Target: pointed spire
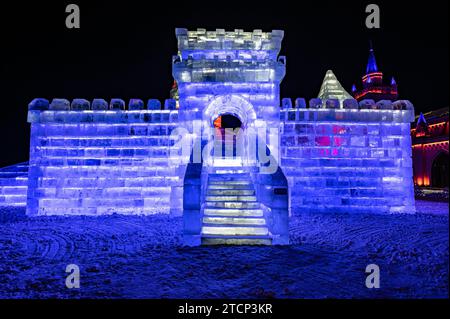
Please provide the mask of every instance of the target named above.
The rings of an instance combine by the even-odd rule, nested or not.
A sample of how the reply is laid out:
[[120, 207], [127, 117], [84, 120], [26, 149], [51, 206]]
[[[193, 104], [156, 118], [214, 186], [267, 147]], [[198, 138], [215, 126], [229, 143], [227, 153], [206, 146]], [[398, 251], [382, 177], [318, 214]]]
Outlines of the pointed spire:
[[417, 121], [415, 133], [416, 138], [417, 137], [422, 137], [428, 134], [428, 125], [424, 116], [422, 112], [421, 112]]
[[366, 74], [369, 74], [374, 72], [378, 72], [378, 68], [376, 62], [376, 60], [372, 43], [372, 41], [369, 41], [370, 48], [368, 62], [366, 70]]
[[396, 86], [397, 84], [394, 77], [392, 77], [391, 82], [391, 86]]
[[341, 102], [346, 99], [351, 99], [352, 97], [343, 87], [338, 80], [335, 75], [331, 70], [328, 70], [324, 78], [318, 97], [323, 100], [333, 99], [337, 99]]
[[428, 125], [426, 120], [422, 112], [421, 112], [418, 119], [417, 124], [417, 126], [422, 125], [422, 126], [426, 126]]

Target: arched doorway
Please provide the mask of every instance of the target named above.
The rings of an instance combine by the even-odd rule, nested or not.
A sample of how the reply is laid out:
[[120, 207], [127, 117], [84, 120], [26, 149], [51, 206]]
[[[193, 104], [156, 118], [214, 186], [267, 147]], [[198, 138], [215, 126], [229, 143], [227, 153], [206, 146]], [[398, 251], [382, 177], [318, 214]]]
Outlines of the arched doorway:
[[235, 115], [226, 113], [218, 116], [213, 122], [215, 133], [214, 131], [215, 136], [214, 155], [215, 158], [222, 158], [235, 159], [239, 156], [243, 156], [239, 152], [238, 145], [240, 146], [242, 142], [238, 139], [242, 137], [241, 130], [243, 130], [241, 120]]
[[214, 121], [214, 126], [217, 128], [223, 129], [227, 128], [234, 129], [241, 128], [242, 124], [241, 120], [237, 117], [235, 115], [229, 114], [225, 114], [218, 116]]
[[216, 98], [210, 102], [203, 112], [204, 127], [208, 129], [208, 144], [213, 146], [212, 152], [210, 153], [212, 161], [208, 160], [206, 163], [213, 166], [248, 166], [250, 162], [248, 153], [249, 145], [249, 138], [247, 132], [251, 130], [255, 125], [256, 115], [252, 104], [240, 96], [236, 95], [224, 95]]
[[444, 188], [449, 186], [449, 155], [445, 152], [441, 152], [433, 161], [432, 165], [431, 178], [431, 186], [438, 188]]

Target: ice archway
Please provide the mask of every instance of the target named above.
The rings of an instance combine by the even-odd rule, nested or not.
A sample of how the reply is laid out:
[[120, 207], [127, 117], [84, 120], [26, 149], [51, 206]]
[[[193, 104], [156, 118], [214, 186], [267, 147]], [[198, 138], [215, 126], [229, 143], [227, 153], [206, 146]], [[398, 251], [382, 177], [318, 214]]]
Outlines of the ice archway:
[[203, 113], [203, 120], [206, 125], [212, 126], [215, 119], [221, 115], [226, 114], [230, 114], [236, 116], [240, 120], [242, 124], [242, 128], [245, 128], [253, 126], [256, 119], [256, 114], [252, 104], [245, 99], [239, 96], [235, 95], [223, 95], [225, 96], [220, 96], [211, 101], [205, 109]]

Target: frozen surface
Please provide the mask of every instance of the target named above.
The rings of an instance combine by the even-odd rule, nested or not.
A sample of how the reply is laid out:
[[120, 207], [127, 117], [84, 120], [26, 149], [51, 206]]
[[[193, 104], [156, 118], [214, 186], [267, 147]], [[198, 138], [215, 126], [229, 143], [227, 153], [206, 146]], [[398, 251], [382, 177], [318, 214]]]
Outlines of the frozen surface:
[[[300, 214], [290, 221], [292, 246], [267, 246], [263, 247], [225, 246], [185, 248], [181, 246], [182, 219], [156, 215], [143, 217], [118, 215], [95, 217], [40, 217], [2, 224], [0, 228], [0, 298], [123, 298], [267, 298], [448, 298], [448, 204], [418, 202], [418, 215], [336, 214]], [[379, 264], [381, 271], [381, 289], [371, 291], [364, 286], [365, 266], [370, 263]], [[81, 269], [81, 287], [78, 291], [65, 288], [65, 266], [70, 263], [77, 263]]]

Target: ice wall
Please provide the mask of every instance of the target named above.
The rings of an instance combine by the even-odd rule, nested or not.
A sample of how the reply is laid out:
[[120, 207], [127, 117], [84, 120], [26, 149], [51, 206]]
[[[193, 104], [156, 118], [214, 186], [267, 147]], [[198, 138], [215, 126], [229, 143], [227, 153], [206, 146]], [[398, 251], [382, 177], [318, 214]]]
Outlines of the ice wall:
[[370, 100], [364, 100], [359, 103], [355, 100], [345, 100], [341, 109], [338, 100], [323, 101], [318, 99], [311, 99], [307, 109], [304, 99], [297, 99], [293, 108], [290, 99], [283, 99], [284, 108], [281, 113], [281, 166], [289, 182], [291, 212], [333, 212], [352, 213], [356, 212], [391, 213], [414, 213], [414, 193], [413, 189], [410, 128], [410, 122], [414, 121], [414, 108], [409, 101], [381, 101], [376, 104]]
[[133, 214], [178, 213], [182, 208], [182, 183], [184, 171], [170, 135], [178, 122], [178, 111], [173, 109], [174, 103], [170, 100], [165, 103], [168, 109], [161, 110], [161, 103], [157, 100], [149, 100], [146, 108], [141, 100], [131, 100], [127, 109], [124, 101], [113, 98], [109, 104], [103, 100], [97, 99], [92, 102], [76, 99], [71, 102], [63, 99], [56, 99], [50, 104], [45, 99], [35, 99], [29, 106], [28, 120], [31, 124], [31, 133], [27, 214], [32, 215], [96, 215], [116, 213]]

